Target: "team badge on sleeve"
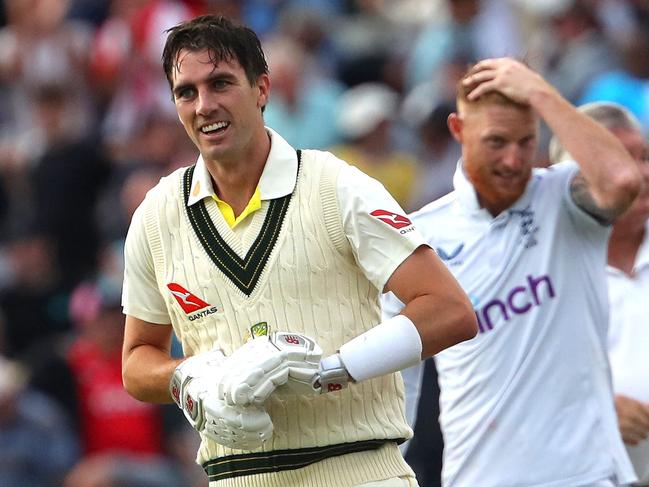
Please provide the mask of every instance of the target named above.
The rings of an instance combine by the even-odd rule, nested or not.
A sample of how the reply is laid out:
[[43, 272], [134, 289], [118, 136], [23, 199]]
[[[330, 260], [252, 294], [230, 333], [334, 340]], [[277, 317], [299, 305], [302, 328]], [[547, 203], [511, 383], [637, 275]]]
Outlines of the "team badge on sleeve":
[[378, 209], [371, 212], [370, 214], [385, 223], [398, 230], [408, 226], [412, 225], [412, 222], [406, 217], [393, 212], [388, 211], [386, 210]]

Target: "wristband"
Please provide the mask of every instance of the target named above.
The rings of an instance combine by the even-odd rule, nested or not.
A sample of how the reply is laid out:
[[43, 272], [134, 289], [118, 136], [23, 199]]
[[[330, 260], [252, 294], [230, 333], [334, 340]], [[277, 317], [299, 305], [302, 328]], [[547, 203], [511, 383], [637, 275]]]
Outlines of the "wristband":
[[346, 343], [341, 347], [339, 353], [343, 363], [349, 374], [356, 381], [370, 379], [399, 371], [421, 362], [422, 345], [421, 338], [417, 329], [412, 321], [404, 315], [400, 314], [381, 323]]

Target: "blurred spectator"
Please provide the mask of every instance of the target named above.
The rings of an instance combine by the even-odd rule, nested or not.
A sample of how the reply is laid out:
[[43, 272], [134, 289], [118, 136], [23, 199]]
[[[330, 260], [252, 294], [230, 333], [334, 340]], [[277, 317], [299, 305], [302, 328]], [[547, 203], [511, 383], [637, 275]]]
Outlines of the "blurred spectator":
[[420, 487], [441, 487], [441, 476], [443, 449], [443, 438], [438, 420], [439, 414], [439, 391], [436, 366], [433, 359], [429, 359], [403, 372], [404, 380], [407, 384], [417, 384], [419, 387], [406, 387], [406, 404], [408, 421], [414, 431], [414, 437], [407, 442], [407, 449], [402, 449], [405, 459], [415, 472]]
[[24, 373], [15, 362], [11, 362], [0, 355], [0, 484], [4, 487], [48, 487], [59, 485], [65, 473], [76, 461], [78, 452], [75, 436], [66, 419], [55, 403], [43, 395], [26, 386]]
[[140, 204], [147, 192], [157, 184], [161, 176], [160, 172], [156, 168], [144, 167], [134, 167], [123, 171], [116, 175], [111, 191], [107, 192], [99, 207], [103, 233], [105, 241], [121, 247], [134, 210]]
[[422, 172], [411, 198], [411, 207], [417, 209], [451, 191], [453, 174], [461, 154], [459, 146], [451, 135], [447, 125], [447, 117], [455, 108], [455, 96], [457, 84], [464, 74], [469, 63], [465, 57], [449, 58], [440, 68], [440, 73], [432, 79], [413, 88], [404, 99], [401, 109], [403, 118], [415, 131], [417, 143], [417, 158]]
[[44, 151], [36, 161], [33, 171], [32, 188], [35, 205], [35, 216], [38, 227], [53, 240], [57, 267], [65, 271], [61, 276], [61, 283], [68, 288], [92, 274], [96, 268], [99, 243], [98, 223], [95, 218], [95, 209], [100, 192], [109, 178], [110, 164], [100, 142], [90, 137], [79, 138], [69, 128], [71, 99], [67, 90], [59, 85], [42, 86], [35, 95], [37, 112], [35, 116], [44, 132]]
[[[257, 9], [245, 8], [251, 4], [250, 0], [206, 0], [201, 4], [200, 13], [210, 13], [224, 16], [241, 22], [244, 17], [244, 10], [251, 13], [257, 18], [266, 18], [265, 11], [277, 8], [277, 5], [272, 5], [277, 2], [261, 1], [263, 2], [254, 2], [259, 4]], [[273, 24], [270, 27], [274, 26], [274, 18], [269, 16]]]
[[290, 144], [296, 147], [310, 147], [324, 150], [340, 141], [340, 137], [336, 124], [338, 101], [344, 90], [339, 83], [314, 71], [311, 57], [300, 45], [288, 38], [276, 38], [264, 43], [264, 47], [270, 72], [273, 79], [269, 102], [266, 107], [264, 114], [266, 125], [281, 133]]
[[563, 0], [555, 2], [554, 8], [547, 12], [546, 22], [550, 28], [543, 39], [544, 62], [541, 68], [549, 82], [553, 84], [568, 101], [575, 104], [580, 99], [588, 82], [594, 77], [618, 66], [619, 62], [615, 48], [610, 39], [606, 37], [592, 3], [587, 0]]
[[94, 26], [98, 26], [104, 21], [108, 14], [108, 11], [112, 0], [70, 0], [70, 5], [67, 16], [68, 19], [78, 19], [90, 23]]
[[586, 87], [581, 103], [587, 103], [601, 100], [618, 103], [628, 109], [640, 120], [645, 134], [649, 134], [649, 34], [647, 30], [640, 29], [631, 34], [629, 42], [620, 47], [623, 63], [620, 68], [608, 71], [590, 79], [590, 83]]
[[67, 331], [70, 327], [65, 306], [67, 297], [59, 282], [59, 272], [54, 263], [52, 241], [28, 227], [13, 235], [3, 249], [3, 286], [0, 290], [0, 310], [6, 321], [6, 353], [10, 358], [23, 357], [40, 342], [46, 342]]
[[133, 54], [133, 37], [132, 27], [135, 16], [143, 4], [143, 0], [111, 0], [108, 4], [107, 16], [95, 30], [89, 53], [90, 77], [97, 101], [99, 118], [102, 118], [121, 84], [134, 75], [130, 73], [136, 68], [137, 60]]
[[[109, 55], [106, 68], [115, 73], [114, 85], [109, 87], [112, 96], [107, 100], [107, 107], [102, 122], [102, 133], [109, 145], [121, 154], [128, 143], [131, 135], [142, 128], [151, 113], [161, 113], [175, 116], [175, 110], [169, 94], [169, 89], [164, 74], [159, 65], [165, 34], [165, 30], [192, 16], [193, 12], [184, 4], [168, 0], [137, 0], [133, 2], [125, 0], [114, 0], [116, 4], [110, 15], [104, 34], [107, 37], [97, 44], [98, 48], [103, 48]], [[110, 52], [113, 43], [117, 48], [113, 59]]]
[[[649, 263], [649, 146], [641, 131], [641, 126], [629, 111], [620, 105], [608, 102], [595, 102], [581, 106], [580, 110], [602, 124], [617, 136], [638, 163], [644, 178], [645, 187], [633, 204], [614, 224], [608, 247], [608, 262], [607, 271], [610, 308], [608, 338], [609, 354], [619, 427], [639, 480], [638, 485], [649, 485], [649, 384], [646, 379], [649, 375], [649, 358], [646, 352], [649, 347]], [[553, 139], [552, 158], [555, 163], [570, 156]]]
[[158, 459], [135, 460], [126, 456], [108, 453], [89, 457], [78, 463], [66, 477], [62, 487], [160, 487], [197, 486], [201, 484], [189, 484], [186, 479], [175, 469], [165, 461]]
[[43, 352], [41, 363], [35, 367], [32, 385], [56, 398], [67, 407], [71, 417], [76, 420], [84, 456], [106, 452], [117, 452], [141, 455], [160, 455], [164, 453], [162, 419], [159, 407], [137, 401], [128, 395], [122, 386], [121, 369], [121, 351], [124, 321], [120, 305], [120, 288], [114, 289], [103, 287], [94, 282], [83, 282], [71, 294], [69, 311], [78, 333], [70, 343], [64, 344], [49, 357]]
[[410, 88], [432, 80], [441, 74], [440, 67], [446, 64], [450, 59], [462, 58], [471, 63], [483, 58], [506, 56], [516, 57], [522, 52], [521, 39], [517, 27], [517, 23], [510, 5], [504, 0], [446, 0], [447, 15], [439, 14], [435, 15], [419, 34], [411, 51], [407, 67], [407, 80]]
[[[340, 19], [340, 13], [335, 6], [339, 2], [318, 1], [314, 2], [291, 2], [291, 5], [283, 10], [279, 18], [277, 29], [275, 36], [288, 36], [300, 45], [306, 52], [311, 60], [310, 71], [317, 70], [321, 76], [331, 77], [336, 75], [341, 56], [334, 39], [336, 28], [336, 24]], [[314, 3], [319, 5], [313, 9], [310, 4]]]
[[395, 150], [393, 119], [398, 111], [398, 95], [384, 85], [376, 83], [364, 83], [346, 91], [340, 102], [338, 120], [338, 127], [347, 142], [330, 149], [338, 157], [357, 167], [367, 174], [381, 182], [406, 211], [410, 210], [410, 199], [415, 189], [415, 185], [419, 177], [417, 162], [413, 155]]
[[72, 130], [80, 134], [93, 125], [93, 97], [87, 82], [87, 55], [91, 32], [90, 26], [78, 21], [65, 20], [69, 4], [68, 0], [22, 0], [7, 3], [9, 24], [0, 30], [0, 81], [3, 85], [3, 115], [0, 128], [0, 139], [20, 153], [16, 157], [26, 162], [39, 141], [34, 139], [33, 125], [38, 122], [29, 108], [34, 90], [44, 85], [66, 86], [73, 99], [69, 107], [71, 114], [69, 120], [73, 125]]
[[[394, 56], [401, 51], [403, 46], [411, 40], [410, 34], [399, 27], [395, 20], [384, 7], [384, 2], [372, 0], [358, 0], [352, 3], [351, 12], [337, 20], [335, 27], [335, 34], [332, 38], [336, 52], [340, 53], [337, 76], [341, 82], [350, 87], [367, 82], [386, 82], [386, 70]], [[400, 88], [394, 85], [395, 90]]]
[[418, 209], [452, 191], [453, 187], [453, 178], [461, 152], [459, 145], [452, 136], [447, 125], [448, 116], [455, 111], [455, 103], [441, 103], [432, 110], [430, 115], [416, 128], [421, 142], [421, 147], [418, 157], [421, 174], [413, 191], [410, 206], [414, 209]]
[[100, 223], [100, 229], [104, 240], [111, 242], [123, 240], [134, 209], [141, 201], [148, 190], [152, 188], [164, 174], [171, 172], [174, 168], [184, 165], [196, 158], [195, 146], [188, 142], [183, 130], [175, 118], [171, 118], [165, 113], [153, 111], [145, 117], [142, 125], [118, 146], [113, 147], [114, 160], [110, 178], [100, 198], [95, 216]]

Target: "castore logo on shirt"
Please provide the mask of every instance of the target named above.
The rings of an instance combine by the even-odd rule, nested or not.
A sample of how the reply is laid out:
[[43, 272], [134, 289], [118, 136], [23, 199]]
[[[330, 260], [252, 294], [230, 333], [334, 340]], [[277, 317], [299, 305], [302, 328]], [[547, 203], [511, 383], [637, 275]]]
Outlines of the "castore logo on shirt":
[[458, 246], [448, 253], [441, 247], [436, 247], [435, 250], [439, 256], [443, 261], [449, 261], [455, 259], [460, 253], [464, 247], [464, 243], [460, 243]]

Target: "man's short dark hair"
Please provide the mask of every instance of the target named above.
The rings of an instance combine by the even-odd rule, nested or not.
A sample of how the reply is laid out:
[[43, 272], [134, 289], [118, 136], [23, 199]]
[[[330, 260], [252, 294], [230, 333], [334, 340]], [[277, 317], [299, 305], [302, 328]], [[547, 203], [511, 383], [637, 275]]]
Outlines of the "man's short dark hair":
[[168, 36], [165, 43], [162, 57], [163, 67], [170, 86], [172, 86], [172, 74], [178, 60], [178, 54], [184, 49], [194, 52], [207, 50], [213, 62], [236, 60], [242, 67], [251, 86], [253, 86], [260, 75], [268, 73], [268, 67], [259, 39], [254, 31], [242, 25], [237, 25], [225, 17], [216, 15], [204, 15], [182, 23], [167, 30]]

